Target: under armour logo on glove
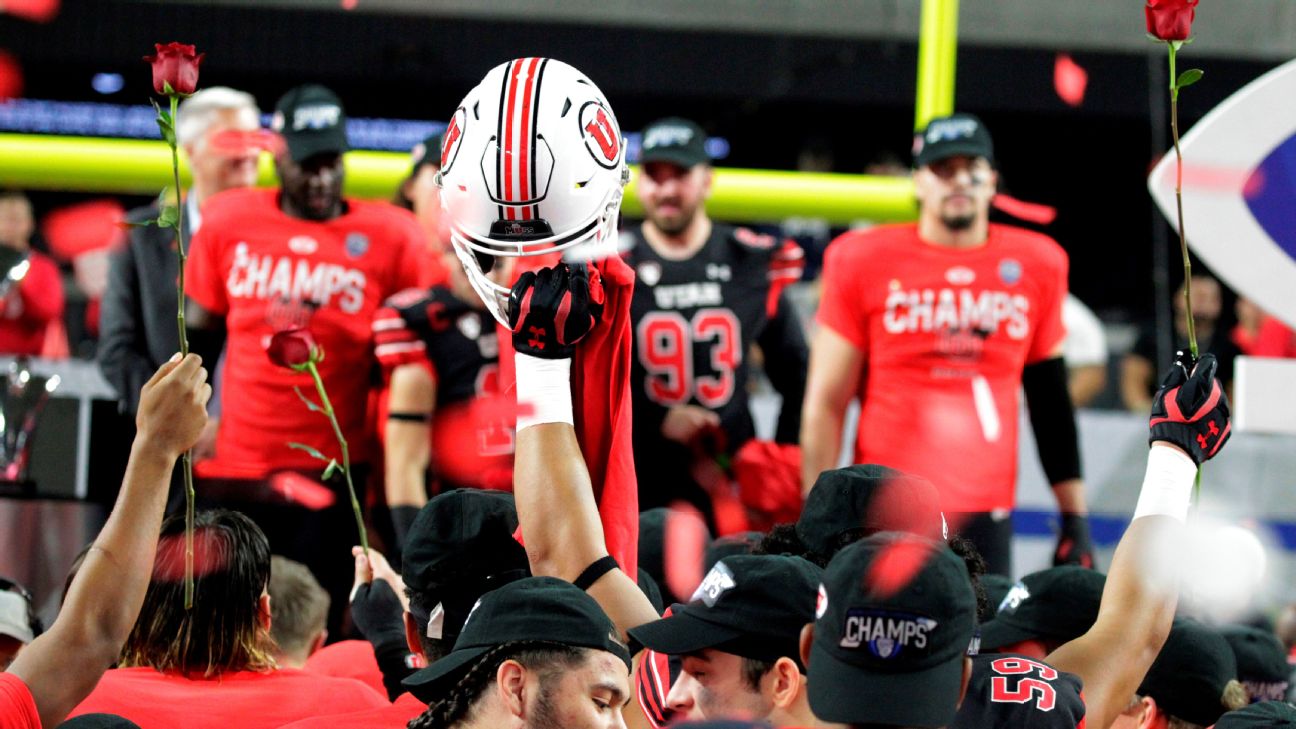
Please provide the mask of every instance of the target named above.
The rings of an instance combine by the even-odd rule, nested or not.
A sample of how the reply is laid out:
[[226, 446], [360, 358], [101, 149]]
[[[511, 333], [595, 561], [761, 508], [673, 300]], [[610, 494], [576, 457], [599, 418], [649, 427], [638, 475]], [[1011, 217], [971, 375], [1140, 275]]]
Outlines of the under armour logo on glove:
[[515, 351], [537, 357], [551, 359], [571, 358], [576, 344], [591, 331], [601, 316], [605, 298], [599, 272], [585, 264], [560, 264], [556, 267], [523, 273], [511, 290], [508, 313]]
[[1183, 450], [1199, 465], [1214, 456], [1231, 435], [1229, 402], [1221, 384], [1215, 376], [1218, 364], [1214, 355], [1206, 354], [1194, 362], [1191, 356], [1179, 351], [1174, 364], [1162, 383], [1153, 404], [1150, 422], [1150, 442], [1163, 441], [1177, 446]]

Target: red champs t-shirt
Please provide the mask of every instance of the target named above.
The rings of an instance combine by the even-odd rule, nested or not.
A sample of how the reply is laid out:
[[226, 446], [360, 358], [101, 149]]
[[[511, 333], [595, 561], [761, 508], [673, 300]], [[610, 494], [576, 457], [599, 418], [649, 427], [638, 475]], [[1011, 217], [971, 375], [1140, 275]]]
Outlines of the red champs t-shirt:
[[[275, 469], [320, 467], [308, 453], [286, 447], [288, 442], [299, 442], [335, 456], [338, 448], [326, 417], [308, 410], [293, 391], [295, 385], [313, 399], [317, 398], [310, 376], [273, 365], [265, 349], [275, 331], [306, 325], [326, 352], [319, 369], [345, 437], [354, 449], [366, 440], [365, 410], [372, 356], [370, 328], [374, 312], [387, 297], [418, 282], [422, 232], [411, 214], [387, 204], [348, 200], [346, 214], [322, 223], [289, 217], [278, 208], [278, 190], [248, 189], [223, 192], [210, 198], [203, 207], [203, 225], [193, 240], [186, 269], [188, 295], [202, 307], [225, 318], [228, 332], [220, 425], [214, 458], [199, 470], [206, 476], [258, 478]], [[352, 453], [352, 461], [365, 461], [366, 453]]]
[[350, 729], [398, 729], [405, 726], [412, 720], [422, 715], [429, 707], [408, 693], [403, 693], [392, 704], [386, 707], [338, 716], [316, 717], [285, 725], [280, 729], [333, 729], [339, 727]]
[[328, 677], [293, 669], [282, 669], [264, 673], [245, 671], [224, 674], [216, 678], [192, 680], [142, 667], [109, 670], [91, 694], [70, 714], [107, 713], [116, 714], [132, 720], [143, 729], [231, 729], [274, 729], [291, 722], [310, 717], [333, 715], [389, 707], [387, 698], [355, 679]]
[[1049, 358], [1066, 335], [1060, 312], [1067, 289], [1068, 260], [1064, 249], [1045, 235], [992, 223], [986, 244], [969, 250], [943, 247], [920, 240], [915, 223], [846, 233], [831, 244], [825, 255], [822, 296], [817, 320], [862, 350], [866, 365], [858, 392], [862, 405], [855, 456], [857, 463], [879, 463], [928, 478], [940, 489], [946, 511], [987, 511], [1012, 508], [1014, 502], [1019, 394], [1023, 366]]
[[19, 676], [6, 672], [0, 672], [0, 729], [41, 729], [42, 725], [34, 699], [29, 689]]

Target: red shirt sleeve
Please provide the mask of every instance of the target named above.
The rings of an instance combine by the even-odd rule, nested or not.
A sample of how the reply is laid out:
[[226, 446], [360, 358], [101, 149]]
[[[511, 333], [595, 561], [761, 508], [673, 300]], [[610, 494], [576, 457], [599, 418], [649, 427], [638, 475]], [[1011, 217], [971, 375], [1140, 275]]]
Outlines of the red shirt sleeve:
[[29, 256], [30, 270], [17, 288], [22, 301], [22, 319], [33, 324], [43, 324], [60, 317], [64, 308], [64, 297], [62, 284], [57, 267], [49, 258], [33, 250]]
[[0, 729], [41, 729], [41, 722], [34, 699], [27, 685], [15, 674], [5, 672], [0, 674]]
[[223, 316], [228, 313], [229, 307], [225, 282], [227, 272], [221, 269], [221, 241], [217, 229], [220, 223], [209, 218], [191, 240], [185, 269], [186, 279], [186, 295], [212, 314]]
[[1272, 316], [1266, 316], [1262, 322], [1251, 353], [1255, 356], [1272, 357], [1296, 357], [1296, 332], [1289, 328], [1280, 320]]
[[1043, 280], [1039, 302], [1040, 307], [1034, 320], [1034, 333], [1027, 356], [1026, 364], [1033, 364], [1050, 358], [1066, 336], [1066, 330], [1062, 318], [1063, 302], [1067, 294], [1068, 288], [1067, 282], [1069, 263], [1066, 253], [1054, 243], [1051, 247], [1054, 254], [1045, 259], [1047, 268], [1042, 268]]
[[847, 233], [832, 242], [826, 250], [823, 267], [821, 296], [816, 320], [849, 341], [862, 351], [867, 353], [869, 338], [869, 325], [863, 292], [862, 274], [855, 248], [864, 244], [855, 233]]

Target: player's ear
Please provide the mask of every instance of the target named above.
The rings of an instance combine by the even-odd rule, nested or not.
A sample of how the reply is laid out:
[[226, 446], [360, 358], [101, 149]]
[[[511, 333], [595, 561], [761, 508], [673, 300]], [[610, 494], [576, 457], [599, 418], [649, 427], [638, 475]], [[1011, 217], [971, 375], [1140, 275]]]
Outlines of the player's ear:
[[802, 663], [808, 669], [810, 662], [810, 656], [814, 633], [814, 623], [808, 623], [803, 628], [800, 634], [799, 643], [799, 651]]
[[770, 688], [772, 695], [770, 699], [774, 706], [781, 709], [786, 709], [793, 705], [800, 693], [800, 689], [804, 682], [804, 677], [795, 662], [784, 655], [776, 661], [770, 672], [772, 680]]
[[404, 612], [403, 615], [406, 641], [408, 650], [415, 655], [422, 655], [423, 651], [419, 628], [413, 616], [408, 612]]
[[1163, 719], [1164, 715], [1157, 704], [1155, 699], [1149, 696], [1141, 699], [1140, 705], [1141, 713], [1138, 724], [1139, 729], [1163, 729], [1167, 726], [1167, 721]]
[[509, 715], [524, 719], [526, 706], [525, 696], [527, 688], [527, 671], [521, 664], [514, 660], [510, 659], [504, 661], [497, 670], [496, 685], [496, 690], [501, 703]]
[[959, 698], [958, 705], [961, 706], [966, 695], [973, 669], [973, 660], [965, 655], [964, 659]]
[[701, 164], [703, 179], [703, 191], [704, 199], [709, 199], [712, 191], [714, 176], [714, 168], [709, 164]]

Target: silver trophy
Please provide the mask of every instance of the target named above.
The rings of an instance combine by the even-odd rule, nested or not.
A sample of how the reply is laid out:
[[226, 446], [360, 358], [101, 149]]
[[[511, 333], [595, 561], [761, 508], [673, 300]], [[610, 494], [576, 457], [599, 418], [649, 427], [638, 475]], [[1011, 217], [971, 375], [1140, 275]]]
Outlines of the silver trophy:
[[10, 362], [6, 372], [0, 375], [0, 482], [15, 484], [26, 484], [33, 438], [41, 413], [51, 394], [61, 383], [58, 375], [44, 376], [33, 374], [25, 357], [18, 357]]

